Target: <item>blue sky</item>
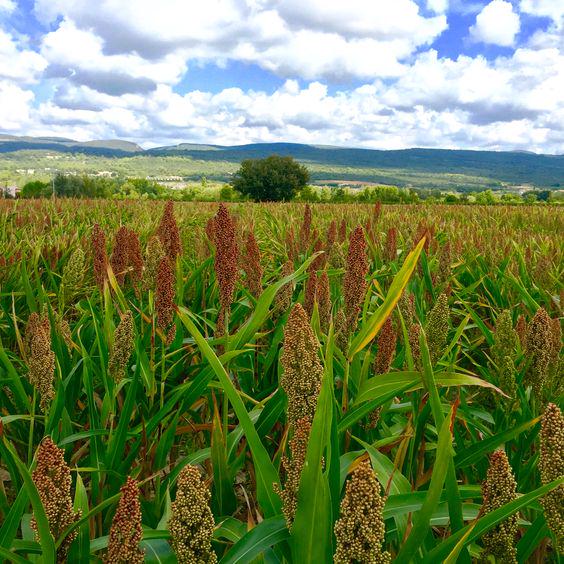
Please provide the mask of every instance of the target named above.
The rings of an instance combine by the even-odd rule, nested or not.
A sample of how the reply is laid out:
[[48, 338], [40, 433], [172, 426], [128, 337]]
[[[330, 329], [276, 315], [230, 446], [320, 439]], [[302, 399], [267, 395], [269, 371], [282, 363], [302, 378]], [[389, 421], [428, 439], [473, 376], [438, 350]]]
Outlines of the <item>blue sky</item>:
[[84, 0], [0, 0], [0, 132], [17, 135], [56, 135], [80, 139], [123, 138], [148, 146], [186, 142], [231, 144], [284, 141], [379, 148], [430, 147], [517, 150], [564, 154], [564, 4], [563, 0], [299, 0], [99, 0], [95, 5]]

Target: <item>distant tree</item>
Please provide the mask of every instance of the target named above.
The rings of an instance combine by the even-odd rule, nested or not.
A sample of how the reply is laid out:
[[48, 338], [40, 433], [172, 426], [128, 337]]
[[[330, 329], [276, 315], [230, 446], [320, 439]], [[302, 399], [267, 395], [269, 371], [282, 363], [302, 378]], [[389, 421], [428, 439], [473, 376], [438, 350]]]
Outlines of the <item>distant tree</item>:
[[20, 197], [27, 198], [35, 198], [44, 197], [51, 194], [51, 188], [49, 183], [40, 181], [30, 181], [24, 185], [20, 194]]
[[232, 182], [233, 188], [242, 194], [256, 201], [287, 201], [293, 199], [298, 192], [305, 188], [310, 179], [309, 172], [305, 166], [299, 164], [291, 157], [284, 157], [273, 155], [263, 159], [251, 159], [242, 161], [240, 169], [236, 173]]

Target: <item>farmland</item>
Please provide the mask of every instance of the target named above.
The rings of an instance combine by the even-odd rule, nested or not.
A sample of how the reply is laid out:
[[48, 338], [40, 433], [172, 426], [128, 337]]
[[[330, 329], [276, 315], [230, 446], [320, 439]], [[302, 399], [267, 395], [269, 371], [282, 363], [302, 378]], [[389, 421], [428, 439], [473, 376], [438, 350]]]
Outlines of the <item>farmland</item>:
[[559, 207], [521, 206], [230, 204], [183, 202], [48, 199], [0, 201], [0, 560], [18, 562], [400, 562], [557, 562], [564, 547], [564, 432], [561, 340], [564, 211]]

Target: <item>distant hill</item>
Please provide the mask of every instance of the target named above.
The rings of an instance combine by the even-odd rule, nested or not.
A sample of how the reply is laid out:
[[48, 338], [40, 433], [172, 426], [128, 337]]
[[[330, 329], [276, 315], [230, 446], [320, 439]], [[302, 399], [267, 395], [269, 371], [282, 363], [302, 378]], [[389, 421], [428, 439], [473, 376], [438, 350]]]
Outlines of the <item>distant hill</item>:
[[[265, 157], [272, 154], [289, 155], [309, 166], [314, 179], [320, 181], [329, 179], [368, 181], [418, 186], [423, 185], [434, 186], [433, 177], [440, 177], [440, 185], [447, 188], [450, 177], [453, 186], [465, 186], [468, 179], [473, 179], [470, 184], [486, 187], [499, 187], [503, 185], [532, 185], [545, 188], [564, 188], [564, 155], [544, 155], [524, 151], [506, 152], [434, 149], [377, 150], [288, 143], [265, 143], [231, 146], [186, 143], [144, 150], [134, 143], [118, 140], [107, 140], [80, 142], [69, 139], [53, 137], [19, 137], [0, 134], [0, 153], [15, 154], [19, 151], [46, 151], [118, 158], [135, 157], [148, 159], [139, 170], [144, 170], [156, 158], [160, 168], [168, 166], [158, 157], [175, 157], [174, 162], [189, 162], [193, 176], [206, 175], [217, 168], [216, 178], [227, 178], [235, 165], [244, 159]], [[168, 174], [181, 174], [176, 169], [169, 169]], [[128, 169], [136, 164], [128, 161]]]

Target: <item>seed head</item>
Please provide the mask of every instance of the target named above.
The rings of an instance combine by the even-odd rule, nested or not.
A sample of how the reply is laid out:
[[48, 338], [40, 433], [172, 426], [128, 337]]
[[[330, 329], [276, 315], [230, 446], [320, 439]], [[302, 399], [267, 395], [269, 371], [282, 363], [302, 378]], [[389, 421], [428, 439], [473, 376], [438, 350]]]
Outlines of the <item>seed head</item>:
[[383, 550], [385, 534], [385, 525], [383, 517], [383, 510], [385, 502], [380, 493], [381, 488], [369, 463], [363, 462], [352, 472], [351, 477], [346, 486], [346, 492], [340, 506], [340, 517], [336, 522], [334, 528], [336, 539], [336, 551], [334, 557], [335, 564], [371, 563], [378, 564], [386, 564], [391, 562], [391, 555]]
[[288, 259], [294, 262], [298, 256], [299, 249], [295, 239], [294, 230], [290, 227], [287, 233], [286, 238], [286, 248]]
[[145, 266], [143, 274], [143, 289], [146, 291], [151, 290], [155, 290], [159, 265], [165, 254], [162, 244], [157, 236], [153, 236], [148, 240], [145, 253]]
[[305, 252], [310, 245], [311, 237], [312, 211], [310, 205], [306, 204], [304, 211], [304, 215], [302, 224], [300, 230], [299, 239], [300, 251]]
[[[483, 509], [485, 514], [490, 513], [516, 498], [516, 482], [504, 450], [498, 450], [492, 454], [486, 480], [482, 485]], [[513, 514], [483, 536], [483, 543], [487, 553], [493, 555], [499, 562], [510, 563], [517, 563], [515, 541], [518, 530], [518, 514]]]
[[49, 403], [54, 399], [55, 395], [53, 384], [53, 380], [55, 368], [55, 355], [51, 347], [51, 328], [49, 318], [47, 314], [40, 316], [35, 312], [30, 315], [26, 329], [26, 341], [28, 344], [28, 366], [29, 370], [28, 374], [28, 378], [31, 384], [39, 391], [41, 399], [40, 406], [44, 412], [47, 408]]
[[529, 324], [526, 339], [526, 355], [528, 363], [528, 368], [524, 380], [525, 386], [532, 386], [534, 394], [537, 398], [541, 399], [544, 386], [547, 379], [552, 347], [552, 335], [551, 326], [552, 322], [545, 309], [541, 307], [537, 312]]
[[182, 254], [182, 248], [178, 226], [174, 214], [174, 206], [172, 201], [168, 201], [165, 206], [161, 220], [157, 230], [157, 234], [161, 241], [164, 251], [174, 264], [176, 257]]
[[118, 283], [122, 285], [125, 279], [125, 277], [129, 264], [129, 235], [128, 230], [125, 226], [121, 226], [116, 233], [113, 251], [111, 257], [110, 262], [114, 274]]
[[422, 364], [419, 339], [420, 337], [421, 327], [418, 323], [414, 323], [409, 329], [408, 334], [408, 338], [412, 356], [414, 366], [417, 371], [421, 371]]
[[260, 251], [253, 232], [249, 231], [245, 247], [245, 254], [243, 262], [243, 270], [245, 271], [246, 279], [246, 284], [249, 291], [255, 298], [258, 298], [262, 292], [262, 280], [263, 270], [261, 266], [261, 258]]
[[519, 342], [522, 350], [524, 351], [526, 346], [527, 330], [528, 332], [527, 323], [523, 314], [518, 317], [515, 329], [518, 336]]
[[366, 242], [362, 227], [358, 226], [351, 235], [346, 264], [346, 270], [344, 280], [344, 291], [345, 313], [347, 321], [347, 329], [350, 335], [356, 327], [358, 315], [360, 312], [367, 288], [366, 276], [368, 272], [368, 261], [366, 251]]
[[313, 420], [322, 379], [323, 369], [318, 357], [318, 342], [309, 323], [307, 315], [303, 308], [300, 304], [295, 304], [290, 314], [284, 330], [284, 346], [281, 361], [284, 371], [280, 383], [288, 397], [288, 422], [293, 424], [304, 417], [308, 417], [310, 421]]
[[134, 346], [134, 326], [133, 317], [131, 311], [127, 311], [121, 318], [120, 322], [114, 334], [114, 341], [109, 360], [109, 370], [110, 374], [116, 382], [120, 382], [125, 373], [130, 356]]
[[85, 254], [79, 246], [71, 254], [67, 263], [64, 268], [62, 277], [61, 286], [66, 301], [71, 298], [81, 286], [84, 277], [85, 265]]
[[337, 237], [337, 225], [335, 220], [332, 220], [327, 231], [326, 240], [326, 249], [329, 254], [332, 248], [336, 241]]
[[107, 553], [104, 559], [104, 564], [142, 564], [144, 560], [144, 551], [139, 548], [139, 544], [142, 539], [141, 507], [139, 500], [139, 488], [137, 482], [129, 476], [121, 491], [121, 496], [110, 530]]
[[346, 261], [341, 244], [337, 243], [331, 247], [329, 254], [328, 260], [330, 267], [336, 269], [341, 269], [346, 267]]
[[138, 234], [134, 230], [128, 229], [128, 258], [129, 276], [132, 283], [136, 284], [142, 280], [143, 275], [144, 263], [141, 250], [141, 246]]
[[[74, 512], [71, 494], [71, 472], [64, 459], [64, 451], [56, 446], [50, 437], [45, 437], [39, 446], [37, 453], [37, 465], [31, 476], [37, 489], [49, 523], [49, 529], [54, 539], [58, 540], [63, 532], [71, 525], [80, 518], [80, 512]], [[78, 533], [75, 530], [65, 538], [57, 552], [57, 562], [66, 562], [67, 552]], [[34, 517], [31, 523], [31, 528], [37, 532], [37, 525]]]
[[345, 219], [343, 218], [340, 223], [339, 230], [338, 239], [341, 244], [346, 240], [347, 230], [347, 225]]
[[[560, 409], [553, 403], [549, 403], [546, 408], [542, 417], [541, 423], [539, 467], [542, 485], [545, 485], [557, 479], [564, 477], [564, 417]], [[541, 500], [547, 524], [556, 537], [558, 547], [560, 551], [564, 550], [564, 484], [560, 484], [557, 488], [545, 495]]]
[[[222, 202], [214, 219], [214, 225], [215, 229], [214, 238], [216, 248], [215, 265], [216, 278], [219, 286], [220, 294], [220, 310], [218, 320], [218, 326], [224, 327], [233, 298], [235, 287], [238, 277], [238, 248], [236, 238], [235, 223], [226, 206]], [[223, 334], [222, 330], [219, 334]]]
[[175, 293], [175, 278], [172, 266], [169, 257], [165, 256], [160, 261], [157, 274], [157, 278], [155, 302], [155, 310], [157, 314], [157, 325], [166, 336], [167, 345], [174, 340], [175, 333], [174, 316], [176, 308], [174, 303]]
[[218, 558], [210, 545], [214, 530], [214, 519], [209, 506], [210, 496], [209, 490], [196, 467], [188, 465], [180, 472], [177, 482], [177, 491], [176, 498], [171, 507], [171, 516], [168, 525], [171, 536], [171, 544], [179, 564], [195, 564], [199, 563], [214, 564]]
[[275, 488], [283, 503], [283, 513], [286, 519], [288, 528], [291, 529], [297, 507], [297, 499], [301, 475], [307, 452], [308, 443], [311, 427], [311, 423], [308, 416], [296, 421], [293, 438], [289, 441], [290, 458], [285, 455], [282, 458], [282, 464], [285, 474], [284, 490], [281, 490], [277, 485]]
[[313, 310], [316, 297], [318, 280], [316, 272], [310, 268], [308, 271], [308, 276], [305, 287], [304, 296], [304, 308], [308, 315], [308, 317], [311, 317]]
[[92, 253], [93, 258], [94, 274], [96, 282], [100, 289], [103, 289], [105, 281], [107, 280], [107, 274], [108, 260], [106, 248], [106, 240], [105, 235], [98, 224], [96, 223], [93, 228], [91, 239]]
[[378, 347], [376, 357], [374, 362], [373, 369], [375, 374], [384, 374], [389, 372], [391, 364], [395, 356], [397, 339], [397, 334], [390, 315], [384, 324], [378, 338]]
[[[286, 311], [291, 305], [294, 287], [292, 281], [284, 285], [278, 292], [275, 299], [275, 306], [274, 311], [278, 314]], [[289, 260], [282, 265], [281, 277], [284, 278], [293, 273], [293, 262]]]
[[426, 328], [426, 334], [431, 362], [434, 365], [442, 356], [445, 350], [448, 331], [449, 329], [449, 318], [450, 314], [448, 304], [448, 299], [446, 293], [441, 293], [437, 299], [437, 301], [428, 316]]
[[386, 239], [384, 253], [384, 257], [386, 261], [391, 262], [395, 260], [397, 256], [397, 230], [394, 226], [388, 229]]

